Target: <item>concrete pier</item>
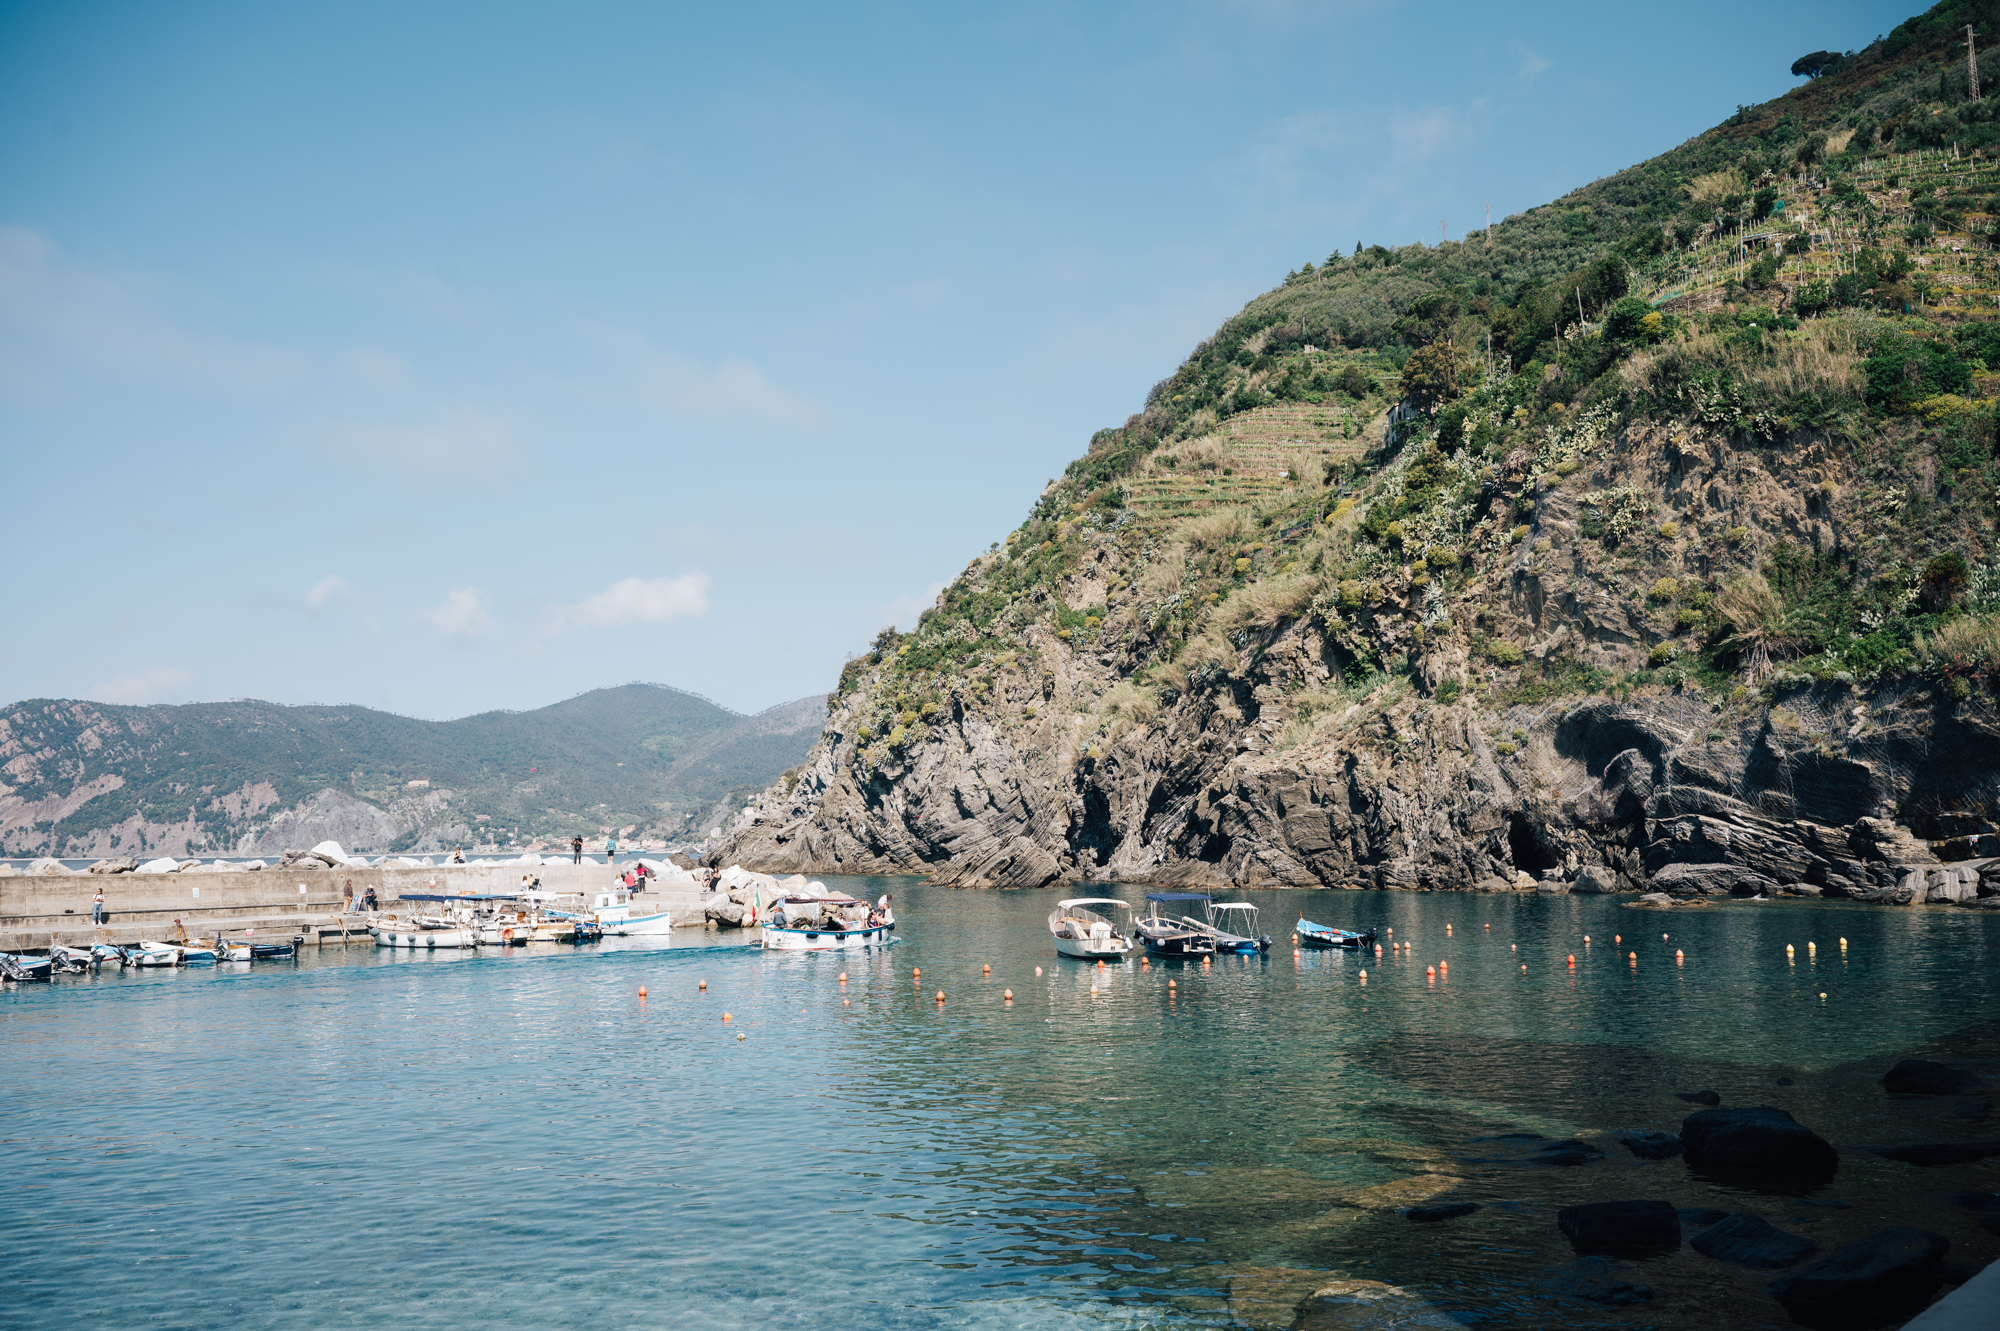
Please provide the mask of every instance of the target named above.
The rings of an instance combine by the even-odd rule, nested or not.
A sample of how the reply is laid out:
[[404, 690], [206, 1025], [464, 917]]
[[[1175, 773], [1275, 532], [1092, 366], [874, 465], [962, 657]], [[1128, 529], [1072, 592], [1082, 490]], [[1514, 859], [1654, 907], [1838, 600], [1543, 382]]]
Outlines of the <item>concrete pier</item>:
[[[419, 868], [385, 866], [357, 869], [225, 871], [199, 870], [167, 874], [8, 875], [0, 878], [0, 952], [45, 949], [55, 942], [84, 948], [98, 942], [126, 943], [171, 937], [176, 920], [192, 935], [206, 937], [253, 928], [261, 935], [304, 935], [310, 943], [368, 939], [364, 915], [347, 908], [374, 887], [381, 911], [405, 916], [415, 910], [397, 905], [404, 894], [510, 894], [518, 891], [524, 871], [540, 878], [543, 891], [567, 893], [595, 892], [614, 886], [618, 871], [602, 864], [577, 866], [459, 865]], [[636, 900], [643, 910], [668, 909], [676, 926], [703, 927], [701, 896], [691, 887], [675, 886], [666, 891], [649, 891]], [[102, 886], [108, 918], [104, 927], [92, 924], [92, 897]]]

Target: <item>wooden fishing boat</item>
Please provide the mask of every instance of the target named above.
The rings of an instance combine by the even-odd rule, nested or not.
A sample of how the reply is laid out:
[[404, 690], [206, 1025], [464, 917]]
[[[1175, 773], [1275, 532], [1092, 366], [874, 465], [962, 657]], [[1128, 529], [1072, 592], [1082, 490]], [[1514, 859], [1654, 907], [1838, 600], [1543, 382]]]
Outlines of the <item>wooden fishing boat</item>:
[[1119, 932], [1114, 922], [1091, 908], [1101, 906], [1119, 907], [1129, 912], [1133, 908], [1123, 900], [1084, 898], [1060, 901], [1048, 917], [1048, 926], [1059, 954], [1080, 959], [1122, 959], [1137, 945], [1131, 937]]
[[1339, 948], [1355, 948], [1372, 946], [1377, 938], [1377, 931], [1355, 932], [1318, 924], [1301, 917], [1295, 927], [1295, 933], [1298, 943], [1305, 948], [1323, 950]]

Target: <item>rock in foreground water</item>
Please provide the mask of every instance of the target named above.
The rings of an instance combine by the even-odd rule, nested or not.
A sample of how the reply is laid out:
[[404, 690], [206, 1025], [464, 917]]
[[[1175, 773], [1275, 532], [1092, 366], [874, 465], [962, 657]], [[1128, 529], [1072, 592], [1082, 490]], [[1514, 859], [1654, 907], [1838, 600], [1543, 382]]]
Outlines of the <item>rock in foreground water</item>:
[[1768, 1291], [1796, 1315], [1801, 1311], [1837, 1311], [1857, 1317], [1869, 1306], [1920, 1296], [1932, 1282], [1950, 1246], [1946, 1238], [1933, 1232], [1896, 1226], [1844, 1247], [1827, 1258], [1770, 1285]]
[[1948, 1095], [1966, 1094], [1982, 1088], [1987, 1082], [1971, 1071], [1924, 1059], [1905, 1059], [1897, 1064], [1880, 1079], [1885, 1090], [1893, 1094]]
[[1715, 1259], [1753, 1268], [1776, 1269], [1796, 1264], [1816, 1251], [1818, 1245], [1809, 1239], [1783, 1231], [1754, 1216], [1738, 1214], [1730, 1216], [1698, 1233], [1688, 1242], [1696, 1251]]
[[1680, 1135], [1690, 1164], [1708, 1173], [1777, 1180], [1794, 1185], [1829, 1180], [1838, 1168], [1838, 1154], [1828, 1142], [1798, 1122], [1786, 1111], [1771, 1107], [1705, 1109], [1685, 1118]]
[[1570, 1206], [1558, 1212], [1557, 1223], [1579, 1254], [1638, 1256], [1654, 1255], [1677, 1250], [1681, 1242], [1680, 1217], [1671, 1203], [1659, 1200], [1631, 1200]]

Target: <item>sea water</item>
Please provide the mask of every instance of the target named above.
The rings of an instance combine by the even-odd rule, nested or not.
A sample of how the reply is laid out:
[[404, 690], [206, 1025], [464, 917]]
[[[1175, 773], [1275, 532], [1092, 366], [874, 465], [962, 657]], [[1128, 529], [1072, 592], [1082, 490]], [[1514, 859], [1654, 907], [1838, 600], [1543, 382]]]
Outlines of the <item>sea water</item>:
[[[1829, 1248], [1894, 1222], [1944, 1231], [1971, 1267], [2000, 1255], [2000, 1242], [1943, 1200], [1955, 1188], [2000, 1186], [1991, 1162], [1941, 1172], [1878, 1160], [1865, 1144], [2000, 1135], [1993, 1124], [1953, 1124], [1964, 1104], [1892, 1101], [1872, 1078], [1912, 1051], [1993, 1059], [2000, 918], [1984, 912], [1773, 901], [1654, 912], [1602, 898], [1353, 892], [1231, 892], [1261, 907], [1269, 955], [1098, 966], [1057, 957], [1044, 924], [1055, 892], [950, 891], [904, 880], [828, 879], [863, 896], [895, 891], [901, 942], [871, 953], [763, 954], [728, 932], [570, 948], [425, 954], [334, 948], [288, 962], [69, 978], [0, 992], [7, 1095], [0, 1135], [0, 1326], [484, 1327], [1785, 1326], [1754, 1273], [1683, 1251], [1618, 1270], [1656, 1295], [1636, 1309], [1567, 1298], [1568, 1251], [1553, 1212], [1572, 1202], [1647, 1196], [1760, 1214]], [[1808, 1198], [1739, 1193], [1622, 1150], [1617, 1135], [1675, 1128], [1705, 1088], [1731, 1103], [1784, 1106], [1842, 1147], [1836, 1183]], [[1294, 953], [1289, 929], [1299, 914], [1339, 927], [1389, 929], [1410, 951]], [[1583, 1135], [1605, 1158], [1568, 1169], [1509, 1162], [1506, 1134]], [[1438, 1225], [1408, 1222], [1407, 1204], [1477, 1200], [1480, 1212]]]

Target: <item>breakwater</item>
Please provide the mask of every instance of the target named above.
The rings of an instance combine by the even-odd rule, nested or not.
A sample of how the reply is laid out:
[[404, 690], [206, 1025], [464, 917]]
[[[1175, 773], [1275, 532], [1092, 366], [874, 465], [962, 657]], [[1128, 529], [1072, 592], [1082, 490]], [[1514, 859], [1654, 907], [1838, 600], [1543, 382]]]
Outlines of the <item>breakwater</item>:
[[[351, 869], [231, 871], [193, 870], [168, 874], [11, 874], [0, 878], [0, 952], [44, 948], [56, 943], [86, 947], [98, 941], [120, 943], [164, 936], [178, 920], [190, 934], [206, 936], [248, 928], [303, 934], [310, 942], [366, 936], [365, 916], [349, 908], [373, 890], [382, 910], [391, 913], [405, 894], [511, 893], [519, 890], [522, 873], [532, 873], [551, 892], [576, 893], [612, 887], [617, 871], [600, 863], [577, 866], [455, 865], [428, 868], [388, 865]], [[677, 924], [703, 925], [700, 894], [689, 887], [648, 893], [646, 899], [664, 904]], [[92, 898], [102, 887], [109, 920], [102, 927], [92, 922]]]

